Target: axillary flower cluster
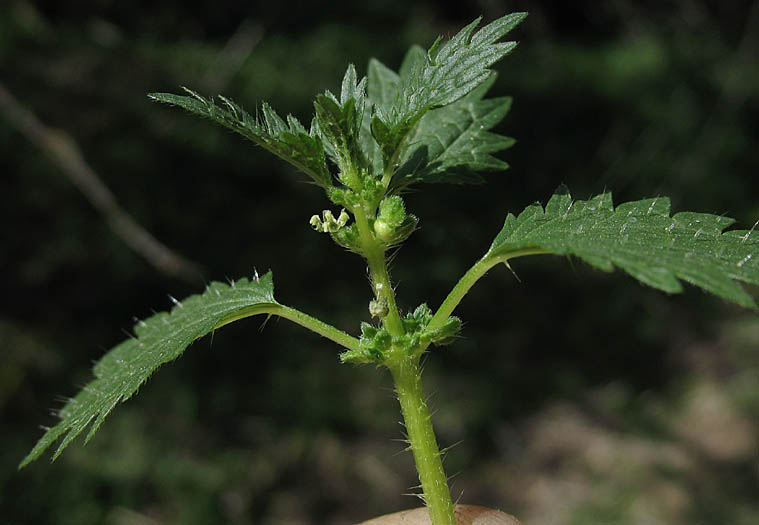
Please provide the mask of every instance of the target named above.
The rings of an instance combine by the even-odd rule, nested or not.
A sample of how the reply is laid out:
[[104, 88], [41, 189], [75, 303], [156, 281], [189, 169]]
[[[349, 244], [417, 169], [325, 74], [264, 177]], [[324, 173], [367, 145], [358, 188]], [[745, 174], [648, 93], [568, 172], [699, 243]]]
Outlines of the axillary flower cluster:
[[[385, 326], [384, 320], [390, 311], [388, 300], [389, 286], [378, 279], [373, 282], [374, 297], [369, 303], [370, 316], [380, 321], [379, 327], [366, 322], [361, 323], [360, 348], [343, 352], [340, 356], [342, 362], [388, 364], [404, 357], [416, 359], [432, 344], [439, 346], [451, 344], [460, 330], [462, 321], [456, 317], [449, 317], [440, 328], [432, 328], [428, 326], [434, 314], [425, 303], [400, 318], [400, 330], [392, 334]], [[366, 198], [373, 188], [370, 182], [369, 187], [359, 194], [347, 188], [332, 187], [329, 191], [332, 201], [345, 205], [352, 210], [371, 210], [366, 219], [366, 228], [361, 228], [355, 221], [349, 225], [350, 216], [344, 207], [336, 218], [331, 210], [324, 210], [321, 216], [314, 214], [309, 222], [316, 232], [330, 234], [338, 244], [361, 255], [376, 249], [383, 254], [389, 248], [406, 240], [417, 227], [418, 219], [414, 216], [406, 213], [404, 201], [399, 195], [385, 196], [378, 205], [372, 206], [372, 197]]]
[[402, 322], [405, 333], [399, 336], [393, 336], [383, 327], [376, 327], [369, 323], [363, 322], [361, 326], [360, 349], [344, 351], [340, 356], [341, 361], [357, 364], [366, 363], [386, 364], [390, 362], [409, 357], [413, 359], [420, 357], [430, 344], [441, 346], [447, 345], [453, 342], [461, 329], [461, 322], [459, 318], [453, 316], [448, 318], [441, 328], [433, 329], [428, 327], [433, 315], [431, 309], [424, 303], [403, 317]]

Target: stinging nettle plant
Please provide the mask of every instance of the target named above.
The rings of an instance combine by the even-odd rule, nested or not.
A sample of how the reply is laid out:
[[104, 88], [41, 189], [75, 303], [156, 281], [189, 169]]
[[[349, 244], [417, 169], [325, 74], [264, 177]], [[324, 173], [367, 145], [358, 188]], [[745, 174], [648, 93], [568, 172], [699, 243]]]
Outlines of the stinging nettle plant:
[[509, 214], [486, 253], [466, 272], [435, 311], [423, 303], [410, 312], [400, 312], [388, 268], [388, 251], [404, 242], [415, 230], [419, 219], [407, 212], [401, 194], [410, 185], [425, 183], [477, 183], [483, 180], [479, 172], [503, 170], [508, 165], [492, 155], [511, 146], [514, 140], [488, 131], [504, 118], [511, 104], [510, 98], [484, 98], [496, 78], [490, 67], [514, 49], [517, 43], [499, 41], [526, 17], [526, 12], [506, 15], [477, 30], [479, 18], [444, 43], [439, 39], [426, 51], [416, 45], [409, 50], [397, 74], [373, 58], [366, 77], [359, 79], [353, 64], [347, 68], [338, 97], [328, 91], [315, 97], [315, 115], [308, 129], [292, 116], [282, 119], [266, 102], [254, 117], [225, 96], [209, 100], [186, 88], [186, 96], [155, 92], [150, 98], [204, 116], [240, 134], [304, 172], [323, 189], [336, 208], [311, 217], [311, 226], [366, 260], [371, 278], [370, 322], [361, 322], [359, 338], [275, 300], [272, 272], [228, 283], [212, 282], [203, 293], [175, 302], [173, 309], [138, 322], [131, 337], [106, 353], [94, 366], [95, 378], [59, 411], [60, 421], [46, 432], [18, 467], [24, 467], [62, 437], [53, 460], [86, 428], [88, 442], [117, 403], [129, 399], [158, 367], [177, 358], [192, 342], [229, 323], [258, 314], [282, 316], [343, 346], [340, 358], [343, 363], [372, 363], [386, 367], [392, 375], [426, 504], [434, 525], [457, 523], [422, 384], [420, 357], [432, 347], [450, 344], [461, 330], [461, 321], [451, 314], [470, 288], [493, 267], [517, 257], [542, 254], [572, 255], [604, 271], [618, 268], [651, 287], [671, 293], [681, 292], [682, 280], [744, 307], [757, 308], [756, 302], [737, 281], [759, 285], [759, 236], [753, 229], [724, 231], [735, 221], [727, 217], [684, 211], [671, 216], [669, 199], [660, 197], [613, 205], [609, 192], [585, 200], [574, 200], [562, 185], [544, 206], [534, 203], [517, 215]]

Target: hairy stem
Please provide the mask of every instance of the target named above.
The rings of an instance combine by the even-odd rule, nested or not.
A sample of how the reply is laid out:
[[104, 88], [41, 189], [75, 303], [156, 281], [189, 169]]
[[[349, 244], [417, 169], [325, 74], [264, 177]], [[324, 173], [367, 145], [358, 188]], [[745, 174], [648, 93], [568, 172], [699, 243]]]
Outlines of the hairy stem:
[[390, 279], [385, 256], [385, 246], [376, 239], [373, 234], [363, 207], [357, 207], [353, 210], [356, 223], [364, 250], [363, 254], [367, 261], [374, 293], [378, 299], [384, 299], [388, 308], [388, 312], [383, 321], [388, 331], [395, 336], [403, 335], [404, 331], [396, 302], [395, 295]]
[[358, 350], [360, 346], [357, 339], [331, 325], [291, 307], [282, 306], [280, 311], [274, 313], [297, 324], [298, 324], [320, 335], [337, 343], [347, 349], [352, 350]]
[[448, 485], [423, 388], [418, 356], [406, 356], [388, 366], [393, 377], [405, 424], [409, 445], [413, 454], [426, 505], [433, 525], [456, 525], [456, 519]]
[[486, 255], [479, 260], [464, 274], [444, 300], [428, 325], [428, 329], [438, 329], [442, 327], [445, 322], [474, 284], [490, 270], [494, 266], [500, 263], [507, 264], [509, 259], [527, 255], [541, 254], [548, 253], [544, 250], [538, 249], [525, 249], [501, 255], [494, 257]]
[[294, 308], [279, 304], [273, 304], [271, 305], [257, 305], [247, 310], [243, 310], [228, 318], [220, 322], [215, 328], [216, 329], [230, 323], [250, 316], [263, 314], [276, 315], [289, 320], [306, 328], [350, 350], [359, 350], [359, 340], [333, 326]]

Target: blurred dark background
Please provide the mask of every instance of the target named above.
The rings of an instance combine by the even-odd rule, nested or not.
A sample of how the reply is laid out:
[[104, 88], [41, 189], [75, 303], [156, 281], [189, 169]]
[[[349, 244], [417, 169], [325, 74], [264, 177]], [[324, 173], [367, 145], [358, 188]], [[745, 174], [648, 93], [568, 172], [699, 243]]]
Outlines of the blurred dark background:
[[[483, 187], [425, 186], [407, 195], [408, 208], [421, 218], [421, 227], [396, 256], [392, 269], [402, 308], [439, 304], [456, 279], [485, 251], [508, 211], [516, 212], [566, 183], [578, 199], [612, 189], [616, 201], [670, 195], [674, 208], [730, 215], [745, 229], [759, 219], [759, 3], [692, 0], [559, 3], [487, 0], [467, 2], [224, 2], [190, 8], [185, 2], [44, 1], [6, 0], [0, 4], [0, 83], [45, 124], [66, 132], [127, 213], [172, 249], [203, 266], [202, 276], [183, 280], [161, 273], [125, 245], [54, 161], [19, 132], [18, 121], [0, 115], [0, 298], [0, 523], [68, 524], [349, 523], [420, 504], [407, 494], [416, 483], [411, 455], [402, 451], [398, 408], [385, 371], [339, 365], [336, 346], [284, 321], [247, 319], [194, 344], [179, 361], [159, 370], [136, 398], [119, 407], [86, 448], [75, 442], [52, 466], [44, 459], [17, 473], [16, 466], [40, 435], [39, 426], [55, 423], [49, 412], [91, 378], [90, 365], [129, 331], [133, 319], [170, 307], [167, 293], [179, 298], [200, 291], [205, 283], [273, 269], [278, 299], [354, 333], [367, 316], [368, 289], [363, 262], [311, 230], [307, 219], [328, 205], [321, 191], [268, 153], [207, 122], [149, 102], [144, 94], [188, 85], [205, 94], [223, 93], [252, 110], [261, 99], [308, 122], [314, 93], [337, 88], [348, 61], [363, 73], [372, 55], [396, 70], [407, 46], [451, 34], [480, 14], [488, 21], [511, 11], [528, 10], [531, 16], [512, 35], [521, 45], [501, 63], [493, 95], [514, 95], [513, 110], [498, 130], [519, 139], [503, 156], [512, 169], [491, 175]], [[691, 288], [673, 297], [646, 288], [618, 273], [605, 275], [571, 259], [515, 260], [520, 283], [505, 269], [493, 270], [456, 310], [465, 322], [464, 339], [429, 356], [425, 372], [440, 443], [454, 446], [445, 458], [455, 499], [505, 509], [531, 524], [746, 524], [758, 522], [759, 318]]]

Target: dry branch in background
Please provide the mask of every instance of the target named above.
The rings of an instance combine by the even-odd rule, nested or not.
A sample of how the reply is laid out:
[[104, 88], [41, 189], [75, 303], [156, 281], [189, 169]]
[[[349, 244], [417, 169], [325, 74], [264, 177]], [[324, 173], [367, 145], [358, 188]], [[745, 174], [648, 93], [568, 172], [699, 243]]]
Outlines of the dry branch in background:
[[225, 89], [229, 82], [239, 71], [254, 49], [262, 39], [264, 32], [262, 26], [249, 19], [244, 19], [235, 32], [229, 39], [222, 50], [220, 51], [214, 64], [206, 73], [200, 81], [200, 85], [206, 90], [212, 92], [219, 92]]
[[202, 276], [201, 266], [179, 255], [159, 241], [135, 221], [118, 203], [115, 197], [85, 160], [80, 148], [70, 135], [61, 130], [48, 127], [41, 122], [30, 110], [26, 108], [0, 83], [0, 113], [4, 114], [9, 123], [24, 135], [50, 158], [103, 216], [113, 231], [121, 238], [123, 242], [158, 270], [170, 276], [193, 282], [197, 282]]

